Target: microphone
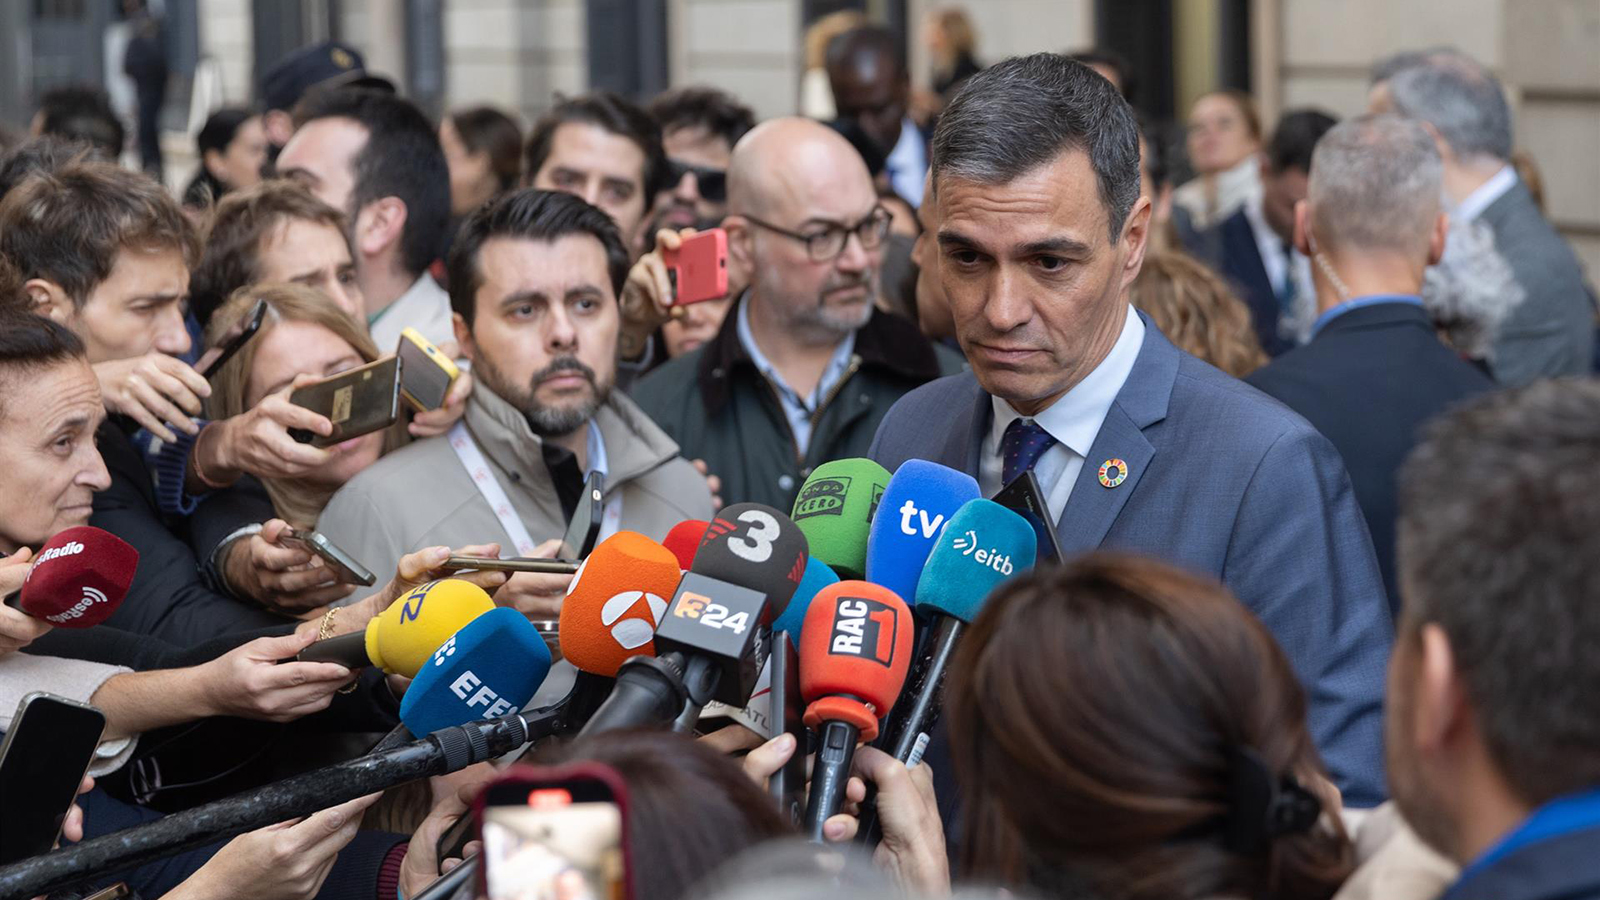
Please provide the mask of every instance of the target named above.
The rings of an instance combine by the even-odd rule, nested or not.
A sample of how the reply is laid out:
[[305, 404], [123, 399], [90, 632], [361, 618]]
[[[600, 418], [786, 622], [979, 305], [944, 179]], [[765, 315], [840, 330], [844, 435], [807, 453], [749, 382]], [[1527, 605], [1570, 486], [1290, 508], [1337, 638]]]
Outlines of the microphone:
[[297, 655], [298, 660], [335, 662], [354, 669], [374, 664], [387, 673], [413, 677], [441, 644], [470, 622], [496, 608], [490, 596], [475, 584], [457, 579], [442, 579], [419, 586], [404, 595], [367, 623], [365, 630], [313, 642]]
[[883, 515], [875, 516], [866, 543], [866, 580], [882, 585], [902, 597], [914, 598], [927, 559], [950, 517], [967, 502], [980, 497], [979, 485], [973, 477], [946, 466], [920, 459], [912, 459], [904, 462], [889, 481], [882, 500]]
[[809, 556], [802, 577], [787, 607], [772, 623], [773, 633], [781, 632], [788, 635], [791, 642], [797, 646], [806, 614], [816, 596], [825, 588], [841, 580], [833, 569], [814, 556]]
[[20, 591], [5, 601], [33, 617], [65, 628], [88, 628], [102, 623], [114, 613], [130, 589], [139, 559], [137, 550], [113, 534], [93, 526], [76, 526], [61, 531], [44, 544], [33, 560]]
[[653, 640], [656, 628], [681, 577], [677, 558], [669, 549], [637, 532], [619, 531], [598, 544], [586, 559], [569, 585], [559, 617], [562, 656], [583, 673], [614, 678], [620, 666], [634, 655], [655, 656], [656, 650]]
[[511, 608], [497, 608], [480, 615], [442, 643], [416, 675], [400, 703], [400, 718], [403, 726], [415, 736], [483, 718], [497, 718], [517, 713], [531, 700], [551, 669], [552, 656], [540, 633], [523, 614]]
[[914, 625], [910, 611], [902, 599], [884, 587], [861, 581], [841, 581], [822, 590], [807, 613], [800, 643], [800, 691], [807, 704], [804, 723], [817, 730], [819, 743], [802, 829], [813, 841], [822, 842], [824, 821], [841, 810], [857, 742], [877, 737], [879, 718], [892, 707], [904, 683], [910, 661]]
[[802, 579], [808, 554], [805, 536], [787, 516], [762, 504], [736, 504], [725, 509], [709, 524], [691, 570], [683, 576], [655, 631], [655, 656], [631, 659], [619, 670], [616, 688], [581, 733], [666, 724], [686, 715], [686, 705], [694, 705], [693, 718], [712, 699], [738, 708], [747, 704], [769, 649], [771, 620], [785, 609]]
[[917, 675], [905, 701], [888, 717], [880, 747], [902, 762], [910, 763], [921, 736], [930, 731], [940, 712], [943, 681], [965, 627], [976, 617], [993, 588], [1034, 566], [1038, 542], [1032, 527], [1022, 516], [988, 499], [973, 499], [958, 509], [929, 555], [915, 597], [917, 611], [934, 624], [932, 636], [917, 666]]
[[677, 524], [669, 531], [662, 543], [677, 558], [680, 570], [690, 569], [699, 546], [702, 541], [709, 522], [690, 519]]
[[798, 492], [791, 516], [806, 537], [813, 554], [846, 578], [861, 578], [866, 566], [866, 550], [870, 525], [890, 477], [888, 471], [875, 461], [864, 458], [849, 458], [828, 462], [816, 467]]

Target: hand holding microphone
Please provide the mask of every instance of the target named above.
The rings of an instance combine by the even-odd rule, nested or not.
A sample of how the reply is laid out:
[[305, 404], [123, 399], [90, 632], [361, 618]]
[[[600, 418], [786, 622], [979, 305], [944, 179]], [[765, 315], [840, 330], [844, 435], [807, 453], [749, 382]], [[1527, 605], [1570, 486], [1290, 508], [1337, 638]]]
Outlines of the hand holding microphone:
[[206, 714], [231, 716], [275, 722], [288, 722], [327, 708], [337, 690], [351, 681], [352, 671], [344, 665], [331, 662], [279, 661], [292, 658], [310, 643], [310, 635], [291, 634], [282, 637], [258, 638], [195, 668], [196, 679], [207, 702]]
[[303, 661], [335, 662], [352, 669], [374, 664], [387, 673], [413, 677], [438, 647], [468, 623], [494, 609], [494, 603], [483, 589], [466, 580], [450, 578], [419, 585], [368, 623], [362, 631], [316, 641], [300, 651], [297, 658]]
[[[20, 650], [51, 630], [51, 624], [26, 614], [6, 603], [0, 606], [0, 657]], [[32, 556], [29, 548], [21, 547], [15, 553], [0, 559], [0, 595], [8, 598], [20, 588], [28, 572]]]
[[90, 526], [76, 526], [59, 532], [42, 546], [38, 554], [30, 556], [25, 548], [0, 562], [0, 596], [5, 596], [4, 610], [0, 610], [0, 654], [16, 651], [48, 631], [50, 627], [87, 628], [102, 623], [116, 611], [132, 584], [140, 555], [132, 546], [104, 530]]

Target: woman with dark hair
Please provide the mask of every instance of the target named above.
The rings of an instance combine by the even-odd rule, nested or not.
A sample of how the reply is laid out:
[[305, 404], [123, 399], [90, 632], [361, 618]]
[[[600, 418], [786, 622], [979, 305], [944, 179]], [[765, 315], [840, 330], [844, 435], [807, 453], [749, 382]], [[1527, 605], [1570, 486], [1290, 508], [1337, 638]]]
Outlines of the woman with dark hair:
[[516, 186], [521, 176], [522, 133], [515, 120], [499, 110], [485, 105], [451, 112], [441, 121], [439, 135], [450, 174], [452, 216], [464, 216], [491, 198]]
[[262, 169], [267, 159], [267, 145], [262, 119], [256, 112], [243, 108], [234, 107], [221, 109], [211, 114], [197, 136], [197, 149], [200, 159], [200, 167], [183, 193], [183, 206], [193, 209], [208, 209], [215, 201], [228, 192], [253, 186], [262, 180]]

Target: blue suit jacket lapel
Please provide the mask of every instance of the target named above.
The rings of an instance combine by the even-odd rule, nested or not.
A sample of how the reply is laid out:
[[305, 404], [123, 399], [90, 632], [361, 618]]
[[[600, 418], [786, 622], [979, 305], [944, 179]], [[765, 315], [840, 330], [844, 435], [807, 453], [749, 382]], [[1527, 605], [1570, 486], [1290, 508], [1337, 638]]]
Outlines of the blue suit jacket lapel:
[[992, 414], [991, 397], [978, 383], [972, 373], [968, 372], [963, 376], [967, 381], [967, 396], [959, 400], [956, 417], [944, 427], [933, 420], [920, 424], [929, 429], [947, 428], [936, 460], [977, 478], [982, 442], [988, 430]]
[[[1143, 430], [1166, 417], [1181, 354], [1141, 311], [1146, 327], [1145, 338], [1134, 366], [1105, 419], [1085, 461], [1057, 525], [1058, 538], [1065, 554], [1083, 553], [1100, 545], [1136, 488], [1157, 452]], [[1114, 488], [1103, 487], [1097, 475], [1104, 461], [1119, 459], [1126, 463], [1127, 479]]]

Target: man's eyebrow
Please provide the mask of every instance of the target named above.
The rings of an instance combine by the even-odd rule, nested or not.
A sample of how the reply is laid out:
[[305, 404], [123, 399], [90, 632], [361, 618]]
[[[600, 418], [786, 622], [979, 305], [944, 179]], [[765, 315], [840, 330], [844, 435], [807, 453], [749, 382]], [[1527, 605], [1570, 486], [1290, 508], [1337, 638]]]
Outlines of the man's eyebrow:
[[973, 249], [979, 249], [978, 243], [973, 239], [960, 232], [950, 228], [941, 228], [937, 235], [937, 239], [941, 245], [955, 246]]
[[316, 182], [320, 180], [315, 174], [308, 170], [303, 168], [296, 167], [282, 170], [279, 170], [279, 176], [285, 178], [298, 181], [309, 181]]
[[1055, 237], [1025, 244], [1020, 249], [1023, 255], [1055, 254], [1069, 256], [1084, 256], [1089, 254], [1091, 249], [1088, 244], [1069, 237]]
[[502, 308], [528, 302], [548, 302], [548, 297], [544, 292], [535, 290], [514, 292], [501, 299], [498, 305]]
[[160, 303], [168, 303], [177, 302], [183, 299], [187, 295], [183, 293], [167, 292], [159, 292], [148, 294], [136, 295], [130, 298], [128, 302], [133, 303], [145, 302]]

